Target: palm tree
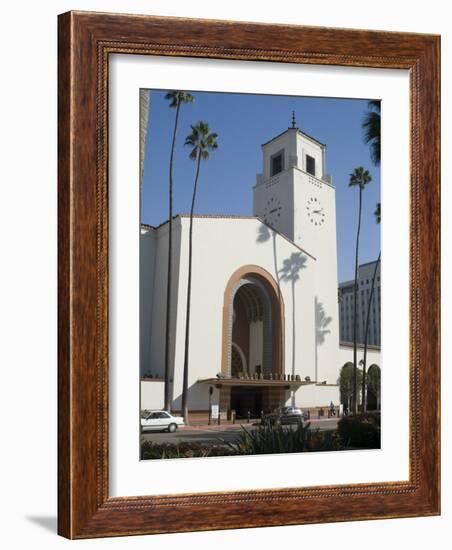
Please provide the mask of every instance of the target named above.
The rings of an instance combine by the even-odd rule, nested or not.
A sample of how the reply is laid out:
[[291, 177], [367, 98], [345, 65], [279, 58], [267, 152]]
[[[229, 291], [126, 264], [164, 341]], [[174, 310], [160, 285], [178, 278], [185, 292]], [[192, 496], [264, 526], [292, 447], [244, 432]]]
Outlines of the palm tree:
[[217, 133], [211, 133], [207, 123], [200, 121], [195, 125], [191, 125], [192, 132], [187, 137], [184, 144], [193, 147], [188, 158], [197, 161], [190, 214], [189, 236], [188, 275], [187, 294], [186, 317], [185, 346], [182, 397], [182, 412], [185, 422], [188, 422], [188, 409], [187, 405], [188, 383], [190, 320], [191, 292], [192, 266], [193, 244], [192, 234], [193, 228], [193, 217], [197, 193], [197, 189], [201, 164], [201, 160], [209, 160], [209, 151], [218, 148], [217, 137]]
[[165, 370], [165, 387], [164, 404], [165, 410], [170, 411], [171, 407], [170, 376], [169, 358], [171, 323], [172, 260], [172, 229], [173, 207], [173, 173], [174, 155], [179, 118], [180, 108], [182, 104], [194, 102], [194, 98], [190, 93], [175, 90], [169, 92], [165, 95], [165, 99], [169, 100], [169, 108], [176, 108], [171, 150], [169, 172], [169, 222], [168, 245], [167, 291], [166, 302], [166, 323], [164, 364]]
[[364, 133], [364, 142], [370, 145], [370, 151], [372, 162], [376, 165], [380, 165], [381, 153], [381, 101], [377, 100], [372, 100], [367, 103], [369, 109], [365, 115], [362, 125]]
[[[352, 405], [354, 380], [354, 371], [352, 363], [348, 362], [341, 368], [338, 383], [340, 390], [340, 401], [344, 407], [344, 412], [350, 413]], [[358, 378], [361, 383], [361, 371], [358, 371]]]
[[359, 243], [361, 224], [362, 202], [362, 192], [366, 185], [372, 181], [372, 178], [369, 172], [361, 166], [356, 168], [350, 175], [349, 187], [359, 187], [359, 205], [358, 222], [355, 252], [355, 266], [354, 289], [354, 305], [353, 328], [353, 339], [354, 343], [353, 352], [353, 358], [354, 374], [353, 379], [354, 383], [353, 406], [353, 412], [358, 413], [358, 403], [357, 392], [358, 388], [357, 381], [357, 302], [358, 289], [357, 286], [359, 254]]
[[[366, 388], [366, 362], [367, 358], [368, 336], [370, 320], [370, 311], [373, 299], [376, 275], [377, 273], [381, 258], [381, 250], [375, 264], [372, 278], [367, 310], [365, 329], [363, 364], [362, 395], [362, 404], [363, 412], [365, 412], [367, 407]], [[378, 203], [375, 210], [374, 214], [376, 219], [376, 223], [380, 225], [381, 219], [381, 203]]]
[[148, 129], [149, 116], [150, 100], [150, 89], [140, 89], [140, 158], [140, 193], [143, 185], [144, 167], [144, 162]]

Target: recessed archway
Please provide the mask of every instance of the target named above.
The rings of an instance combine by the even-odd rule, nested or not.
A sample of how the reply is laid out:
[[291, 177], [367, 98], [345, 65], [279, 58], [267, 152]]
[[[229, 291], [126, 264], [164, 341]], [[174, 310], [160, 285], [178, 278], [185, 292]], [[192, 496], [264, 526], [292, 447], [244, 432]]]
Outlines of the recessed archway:
[[248, 367], [246, 357], [244, 352], [238, 344], [232, 341], [231, 356], [232, 356], [231, 363], [231, 371], [232, 375], [237, 374], [240, 372], [248, 372]]
[[[224, 294], [223, 315], [222, 357], [221, 372], [227, 376], [231, 376], [231, 358], [233, 344], [239, 344], [233, 341], [234, 305], [242, 310], [242, 315], [246, 315], [251, 334], [247, 344], [251, 346], [261, 339], [262, 343], [261, 355], [262, 359], [261, 374], [284, 374], [284, 305], [279, 287], [272, 275], [263, 268], [253, 265], [248, 265], [240, 268], [232, 274], [226, 286]], [[256, 368], [256, 351], [248, 350], [247, 366], [249, 373]], [[253, 340], [253, 329], [256, 335]], [[259, 331], [263, 332], [259, 338]]]
[[381, 406], [381, 371], [380, 367], [376, 364], [369, 365], [367, 376], [367, 410], [380, 410]]

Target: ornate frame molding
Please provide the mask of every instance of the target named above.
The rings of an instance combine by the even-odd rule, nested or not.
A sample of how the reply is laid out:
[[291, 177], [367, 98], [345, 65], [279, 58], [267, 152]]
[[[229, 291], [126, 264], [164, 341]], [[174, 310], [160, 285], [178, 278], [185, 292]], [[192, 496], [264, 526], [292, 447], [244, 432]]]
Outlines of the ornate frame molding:
[[[435, 515], [440, 511], [439, 331], [440, 325], [440, 223], [440, 146], [439, 141], [440, 37], [429, 35], [321, 28], [68, 11], [59, 17], [59, 99], [58, 162], [59, 256], [58, 383], [59, 413], [58, 530], [63, 537], [76, 538], [294, 524], [365, 519]], [[410, 327], [410, 480], [400, 482], [142, 497], [108, 497], [108, 102], [108, 57], [112, 53], [199, 57], [403, 69], [410, 70], [411, 134]]]

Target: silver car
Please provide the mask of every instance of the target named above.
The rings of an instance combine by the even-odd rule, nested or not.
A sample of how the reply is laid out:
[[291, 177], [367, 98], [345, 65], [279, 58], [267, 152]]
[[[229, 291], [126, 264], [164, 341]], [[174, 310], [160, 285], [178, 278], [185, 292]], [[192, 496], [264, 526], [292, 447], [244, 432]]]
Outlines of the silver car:
[[307, 418], [307, 414], [301, 409], [297, 407], [290, 406], [286, 406], [264, 417], [264, 422], [267, 422], [272, 425], [302, 424]]

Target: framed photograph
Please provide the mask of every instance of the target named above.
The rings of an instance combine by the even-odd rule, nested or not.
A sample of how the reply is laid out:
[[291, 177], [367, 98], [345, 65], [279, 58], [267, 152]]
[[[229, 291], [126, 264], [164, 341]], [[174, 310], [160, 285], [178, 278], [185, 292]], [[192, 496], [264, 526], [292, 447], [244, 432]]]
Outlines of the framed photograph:
[[440, 514], [439, 331], [440, 216], [439, 75], [440, 37], [428, 35], [79, 12], [59, 16], [59, 473], [59, 534], [69, 538], [81, 538], [433, 515]]

